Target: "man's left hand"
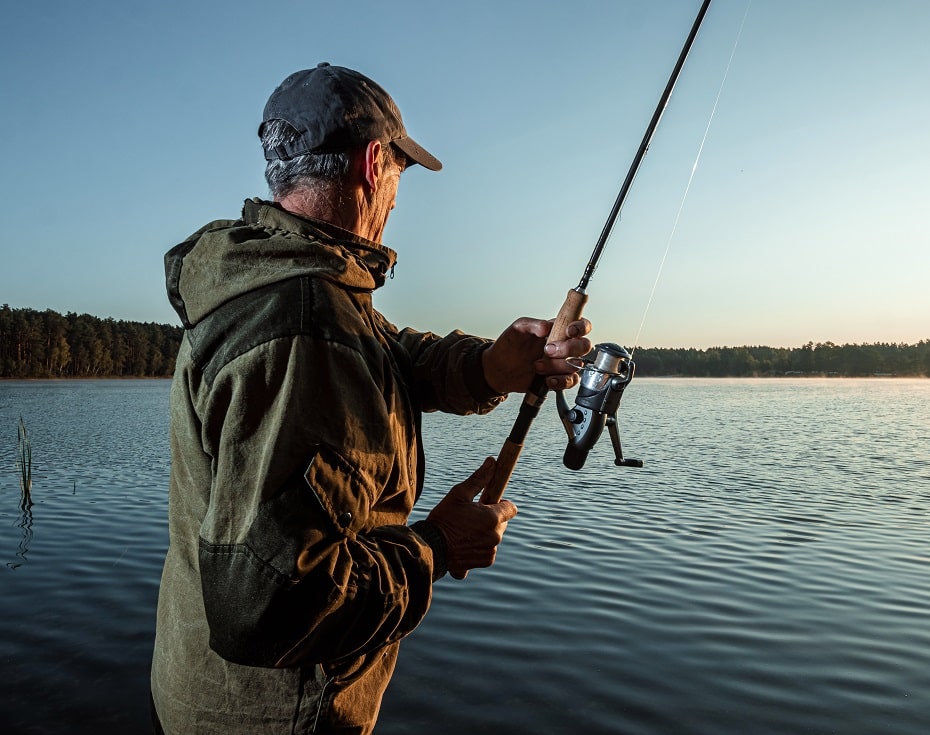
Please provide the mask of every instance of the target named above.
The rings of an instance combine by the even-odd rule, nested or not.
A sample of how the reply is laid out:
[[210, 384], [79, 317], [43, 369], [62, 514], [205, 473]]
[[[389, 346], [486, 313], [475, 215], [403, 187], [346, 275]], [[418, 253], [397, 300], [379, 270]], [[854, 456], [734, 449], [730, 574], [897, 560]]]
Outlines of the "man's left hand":
[[516, 320], [482, 355], [482, 363], [486, 380], [491, 388], [499, 393], [524, 392], [528, 390], [535, 374], [547, 375], [547, 385], [550, 389], [559, 390], [571, 388], [578, 383], [577, 368], [566, 362], [566, 358], [580, 357], [591, 351], [592, 343], [586, 336], [591, 330], [590, 322], [583, 318], [568, 325], [566, 329], [567, 339], [546, 344], [546, 341], [554, 321], [524, 317]]

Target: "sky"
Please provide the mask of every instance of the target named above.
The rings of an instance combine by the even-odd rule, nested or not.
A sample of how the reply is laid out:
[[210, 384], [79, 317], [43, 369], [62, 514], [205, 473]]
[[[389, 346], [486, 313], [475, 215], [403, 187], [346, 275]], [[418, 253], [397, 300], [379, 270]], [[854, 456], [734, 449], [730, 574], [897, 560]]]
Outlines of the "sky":
[[[455, 329], [495, 337], [518, 316], [552, 317], [581, 276], [698, 10], [700, 0], [575, 0], [568, 2], [513, 0], [355, 2], [203, 0], [115, 1], [37, 0], [4, 4], [4, 42], [0, 48], [0, 249], [0, 305], [178, 325], [164, 293], [163, 253], [211, 220], [238, 217], [244, 198], [268, 196], [256, 131], [267, 96], [288, 73], [325, 61], [358, 69], [389, 89], [403, 113], [408, 132], [445, 163], [439, 174], [416, 166], [404, 174], [384, 242], [400, 254], [394, 277], [375, 296], [375, 304], [394, 324], [442, 333]], [[593, 339], [632, 347], [799, 346], [808, 343], [911, 343], [930, 338], [930, 238], [924, 201], [930, 190], [930, 1], [908, 0], [714, 0], [587, 292]]]

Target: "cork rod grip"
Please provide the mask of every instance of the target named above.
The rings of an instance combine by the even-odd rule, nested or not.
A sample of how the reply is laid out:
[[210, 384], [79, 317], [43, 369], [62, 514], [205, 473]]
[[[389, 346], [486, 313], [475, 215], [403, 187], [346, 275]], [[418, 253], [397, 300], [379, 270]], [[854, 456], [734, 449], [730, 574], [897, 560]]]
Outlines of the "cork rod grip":
[[570, 289], [559, 311], [549, 335], [547, 343], [564, 340], [567, 336], [567, 328], [569, 324], [580, 319], [588, 297], [586, 293], [578, 289]]
[[494, 474], [491, 481], [486, 487], [481, 497], [481, 502], [487, 504], [494, 504], [501, 500], [509, 480], [523, 447], [523, 443], [517, 443], [508, 438], [504, 443], [498, 456]]
[[[545, 397], [547, 388], [538, 375], [534, 386], [537, 390], [527, 393], [511, 434], [505, 442], [498, 456], [494, 475], [482, 494], [481, 503], [492, 504], [500, 501], [522, 450], [525, 437], [530, 425]], [[580, 319], [588, 296], [580, 289], [570, 289], [550, 331], [547, 343], [564, 340], [567, 335], [567, 328], [569, 324]]]

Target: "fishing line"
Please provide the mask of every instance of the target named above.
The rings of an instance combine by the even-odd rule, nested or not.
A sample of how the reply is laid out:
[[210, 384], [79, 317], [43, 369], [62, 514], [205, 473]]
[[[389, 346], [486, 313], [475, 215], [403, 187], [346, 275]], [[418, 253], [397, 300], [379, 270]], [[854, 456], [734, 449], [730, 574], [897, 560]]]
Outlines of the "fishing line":
[[631, 359], [638, 346], [641, 334], [670, 250], [684, 206], [686, 201], [715, 115], [742, 33], [746, 18], [753, 0], [749, 0], [737, 33], [736, 37], [713, 107], [688, 180], [661, 259], [655, 279], [630, 353]]

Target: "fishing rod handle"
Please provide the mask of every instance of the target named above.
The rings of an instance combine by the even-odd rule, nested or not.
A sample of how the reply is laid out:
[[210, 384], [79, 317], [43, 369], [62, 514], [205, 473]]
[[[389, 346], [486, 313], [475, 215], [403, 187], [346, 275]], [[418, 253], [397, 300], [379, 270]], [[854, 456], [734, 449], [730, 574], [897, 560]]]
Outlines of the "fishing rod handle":
[[587, 294], [579, 286], [569, 290], [550, 331], [547, 343], [565, 340], [567, 336], [567, 329], [570, 324], [580, 319], [585, 305], [588, 299]]
[[512, 441], [509, 437], [504, 443], [497, 457], [494, 474], [491, 480], [486, 487], [481, 497], [481, 503], [492, 504], [500, 502], [518, 459], [523, 448], [523, 443]]
[[[481, 503], [490, 504], [500, 502], [523, 447], [523, 443], [530, 426], [545, 398], [548, 390], [543, 377], [537, 375], [530, 389], [524, 397], [520, 412], [509, 437], [505, 441], [497, 459], [494, 475], [481, 496]], [[568, 325], [580, 319], [588, 297], [580, 287], [569, 290], [550, 331], [547, 343], [563, 340], [567, 338]]]

